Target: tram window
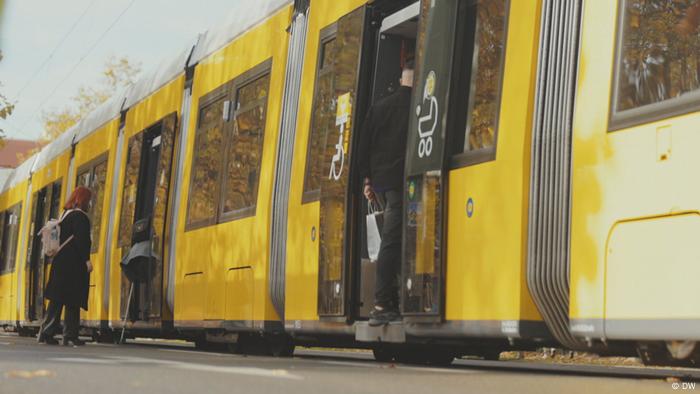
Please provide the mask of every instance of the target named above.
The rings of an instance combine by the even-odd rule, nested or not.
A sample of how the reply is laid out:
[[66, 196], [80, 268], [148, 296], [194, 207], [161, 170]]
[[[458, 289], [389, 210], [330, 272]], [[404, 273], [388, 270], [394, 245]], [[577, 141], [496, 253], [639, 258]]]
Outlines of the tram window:
[[6, 256], [6, 250], [8, 246], [5, 238], [6, 230], [5, 232], [6, 224], [5, 222], [6, 218], [6, 212], [0, 212], [0, 273], [4, 273], [4, 263]]
[[18, 203], [4, 212], [3, 217], [4, 222], [3, 224], [4, 230], [2, 236], [2, 248], [3, 250], [2, 261], [0, 261], [0, 273], [6, 273], [11, 272], [15, 269], [15, 264], [19, 231], [19, 226], [21, 215], [21, 203]]
[[191, 227], [212, 224], [216, 222], [220, 173], [223, 159], [224, 132], [223, 127], [223, 110], [226, 97], [221, 97], [200, 110], [199, 124], [195, 141], [190, 190], [187, 224]]
[[227, 146], [225, 177], [223, 203], [223, 215], [232, 214], [237, 217], [254, 214], [256, 205], [266, 116], [266, 107], [270, 78], [267, 74], [238, 88], [234, 115], [233, 125]]
[[129, 138], [126, 169], [123, 189], [119, 231], [119, 247], [131, 247], [132, 229], [134, 219], [138, 187], [139, 175], [142, 153], [143, 137], [143, 133], [139, 133]]
[[304, 191], [303, 202], [316, 201], [320, 195], [320, 187], [322, 176], [322, 166], [324, 153], [324, 145], [327, 133], [335, 127], [335, 107], [334, 96], [335, 92], [334, 79], [334, 60], [337, 55], [336, 41], [335, 34], [337, 27], [334, 25], [321, 31], [321, 43], [318, 56], [318, 65], [316, 79], [313, 110], [310, 127], [307, 149], [306, 170], [304, 184]]
[[92, 240], [91, 253], [95, 253], [99, 248], [100, 241], [101, 221], [104, 199], [105, 187], [107, 171], [107, 157], [104, 155], [87, 164], [79, 170], [76, 185], [87, 187], [92, 191], [92, 195], [88, 215], [91, 221], [91, 238]]
[[614, 86], [613, 113], [611, 120], [611, 130], [686, 112], [698, 108], [700, 84], [700, 34], [698, 30], [700, 19], [700, 1], [694, 0], [675, 1], [667, 0], [626, 0], [621, 2], [620, 18], [618, 31], [621, 35], [618, 39]]
[[507, 0], [479, 0], [476, 4], [476, 31], [474, 41], [475, 46], [471, 68], [471, 81], [469, 85], [469, 95], [467, 115], [467, 121], [463, 151], [468, 152], [495, 148], [499, 113], [505, 51], [507, 18]]

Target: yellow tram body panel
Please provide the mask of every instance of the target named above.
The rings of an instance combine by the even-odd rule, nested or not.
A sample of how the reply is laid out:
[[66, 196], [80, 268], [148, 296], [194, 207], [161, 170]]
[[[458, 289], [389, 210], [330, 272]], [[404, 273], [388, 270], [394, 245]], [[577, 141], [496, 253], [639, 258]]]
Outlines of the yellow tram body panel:
[[320, 216], [320, 205], [318, 201], [302, 203], [306, 165], [307, 151], [317, 67], [317, 60], [320, 42], [320, 31], [367, 2], [362, 0], [351, 1], [335, 2], [327, 1], [314, 3], [309, 13], [308, 30], [305, 47], [297, 125], [292, 167], [292, 177], [290, 187], [288, 218], [286, 271], [285, 284], [285, 320], [315, 321], [319, 319], [317, 310], [319, 257], [318, 233]]
[[[270, 299], [269, 284], [270, 214], [277, 140], [285, 75], [288, 35], [285, 31], [290, 22], [292, 7], [284, 8], [204, 59], [195, 67], [187, 146], [183, 159], [185, 166], [181, 188], [183, 197], [177, 210], [182, 219], [178, 222], [176, 252], [177, 258], [175, 288], [175, 325], [183, 327], [221, 327], [224, 322], [242, 323], [245, 328], [260, 328], [265, 321], [280, 321]], [[201, 101], [204, 96], [270, 59], [271, 64], [260, 172], [255, 212], [249, 216], [195, 228], [187, 228], [188, 202], [191, 198], [192, 169]]]
[[[76, 144], [74, 156], [74, 166], [76, 170], [74, 176], [78, 176], [83, 168], [103, 158], [107, 160], [107, 175], [103, 192], [101, 217], [92, 217], [92, 225], [96, 226], [96, 221], [100, 221], [99, 234], [94, 234], [98, 239], [93, 239], [92, 242], [99, 242], [98, 248], [90, 257], [93, 267], [93, 271], [90, 276], [90, 283], [88, 303], [88, 312], [82, 311], [82, 318], [90, 325], [95, 325], [102, 321], [107, 320], [108, 308], [104, 307], [104, 295], [103, 291], [105, 276], [105, 259], [107, 248], [106, 242], [110, 213], [109, 207], [112, 190], [115, 184], [112, 178], [115, 162], [117, 135], [119, 127], [119, 117], [101, 126], [91, 134]], [[77, 185], [76, 179], [72, 184]]]
[[[109, 320], [112, 325], [116, 322], [121, 325], [122, 316], [120, 316], [122, 275], [120, 263], [122, 259], [122, 249], [118, 245], [119, 240], [120, 216], [123, 198], [125, 173], [128, 151], [128, 142], [131, 137], [141, 132], [170, 114], [177, 113], [178, 122], [182, 102], [185, 77], [183, 73], [128, 109], [124, 125], [124, 144], [122, 148], [118, 179], [112, 179], [112, 185], [117, 188], [117, 199], [114, 207], [116, 214], [112, 229], [114, 236], [107, 252], [111, 253], [109, 281]], [[113, 128], [118, 128], [119, 119], [104, 127], [114, 133]]]
[[[15, 292], [17, 276], [16, 275], [16, 269], [11, 270], [0, 273], [0, 325], [5, 324], [10, 325], [16, 323], [16, 303]], [[6, 191], [0, 195], [0, 212], [3, 212], [12, 205], [8, 203], [9, 195], [9, 191]]]
[[27, 251], [22, 246], [22, 236], [27, 230], [27, 226], [29, 222], [26, 215], [25, 202], [29, 180], [23, 180], [7, 190], [0, 198], [0, 209], [4, 211], [18, 204], [21, 204], [19, 223], [19, 228], [15, 242], [16, 247], [14, 268], [11, 271], [0, 275], [0, 294], [2, 294], [2, 303], [0, 303], [0, 322], [13, 325], [19, 321], [24, 320], [24, 305], [25, 299], [24, 288], [24, 284], [19, 282], [20, 278], [24, 278], [24, 274], [20, 269], [21, 256]]
[[[700, 319], [699, 289], [695, 280], [700, 274], [700, 249], [697, 237], [700, 226], [700, 186], [694, 181], [699, 161], [695, 148], [700, 145], [700, 114], [691, 112], [674, 116], [670, 111], [653, 119], [632, 119], [632, 124], [612, 129], [609, 116], [614, 99], [615, 47], [619, 14], [611, 11], [611, 3], [606, 1], [590, 1], [585, 3], [576, 109], [574, 121], [572, 200], [571, 279], [570, 317], [574, 322], [574, 331], [582, 335], [604, 328], [606, 335], [620, 336], [615, 326], [638, 332], [652, 326], [643, 322], [665, 320], [670, 322], [689, 319]], [[672, 330], [677, 333], [683, 325], [679, 322]], [[663, 334], [661, 326], [657, 326], [657, 334]], [[670, 335], [662, 339], [676, 339]]]
[[446, 319], [459, 321], [520, 320], [542, 320], [529, 294], [526, 274], [530, 145], [537, 63], [540, 0], [527, 1], [511, 1], [505, 62], [495, 160], [450, 171], [448, 205], [446, 295]]

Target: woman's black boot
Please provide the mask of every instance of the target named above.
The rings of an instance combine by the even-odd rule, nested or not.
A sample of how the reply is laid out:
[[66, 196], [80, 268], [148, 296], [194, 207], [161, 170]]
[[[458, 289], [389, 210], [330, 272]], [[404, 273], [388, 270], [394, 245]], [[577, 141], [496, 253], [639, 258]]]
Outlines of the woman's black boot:
[[38, 343], [44, 343], [52, 345], [57, 345], [59, 342], [52, 336], [47, 336], [43, 334], [39, 334], [37, 339]]
[[63, 345], [66, 346], [74, 346], [72, 347], [82, 346], [86, 343], [78, 338], [63, 338]]

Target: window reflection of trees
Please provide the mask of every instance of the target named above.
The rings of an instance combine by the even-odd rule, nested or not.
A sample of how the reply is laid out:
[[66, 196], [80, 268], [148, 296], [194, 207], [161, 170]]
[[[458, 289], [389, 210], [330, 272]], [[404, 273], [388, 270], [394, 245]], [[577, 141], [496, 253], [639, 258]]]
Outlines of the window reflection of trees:
[[127, 158], [126, 171], [122, 196], [122, 209], [120, 217], [119, 247], [131, 247], [131, 242], [132, 228], [134, 220], [137, 193], [138, 181], [141, 159], [141, 154], [143, 142], [143, 133], [140, 133], [130, 138], [129, 142]]
[[224, 207], [224, 212], [231, 212], [256, 206], [257, 193], [264, 134], [265, 106], [267, 99], [269, 83], [269, 74], [254, 81], [239, 89], [235, 117], [231, 139], [228, 145], [228, 159]]
[[192, 178], [191, 193], [189, 200], [188, 223], [195, 223], [214, 219], [217, 212], [216, 208], [219, 176], [223, 154], [223, 131], [222, 127], [223, 105], [224, 98], [216, 101], [205, 108], [201, 111], [200, 129], [196, 138], [194, 154], [195, 156], [192, 168], [193, 174]]
[[621, 111], [664, 101], [698, 89], [700, 85], [700, 63], [698, 59], [700, 52], [700, 39], [697, 28], [697, 15], [700, 5], [697, 0], [626, 0], [624, 6], [624, 20], [621, 51], [621, 60], [617, 67], [619, 74], [618, 83], [617, 110]]
[[477, 0], [477, 16], [476, 45], [472, 71], [471, 87], [473, 94], [469, 101], [469, 108], [467, 128], [467, 137], [465, 141], [465, 151], [469, 151], [494, 147], [499, 108], [500, 91], [506, 35], [506, 12], [507, 0]]
[[322, 177], [324, 145], [326, 141], [326, 137], [331, 129], [335, 127], [335, 115], [336, 111], [334, 97], [335, 90], [334, 83], [334, 70], [333, 66], [336, 55], [336, 40], [335, 38], [323, 44], [317, 79], [317, 88], [311, 123], [307, 159], [307, 171], [305, 175], [305, 182], [304, 193], [319, 192]]

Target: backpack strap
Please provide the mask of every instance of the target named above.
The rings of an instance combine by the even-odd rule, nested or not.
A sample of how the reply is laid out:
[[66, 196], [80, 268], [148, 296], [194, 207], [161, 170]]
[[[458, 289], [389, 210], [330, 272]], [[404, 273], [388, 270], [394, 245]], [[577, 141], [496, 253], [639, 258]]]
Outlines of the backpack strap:
[[66, 245], [74, 238], [74, 235], [72, 235], [61, 244], [54, 254], [53, 257], [57, 256], [64, 247]]

